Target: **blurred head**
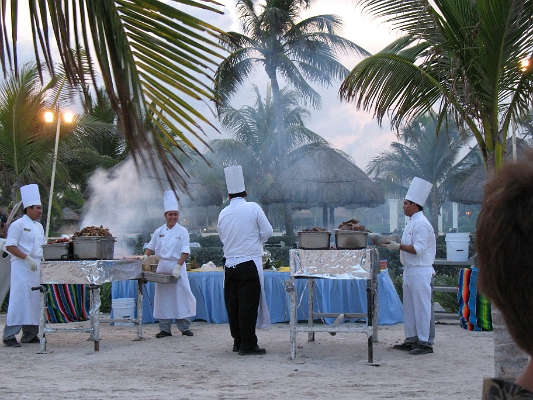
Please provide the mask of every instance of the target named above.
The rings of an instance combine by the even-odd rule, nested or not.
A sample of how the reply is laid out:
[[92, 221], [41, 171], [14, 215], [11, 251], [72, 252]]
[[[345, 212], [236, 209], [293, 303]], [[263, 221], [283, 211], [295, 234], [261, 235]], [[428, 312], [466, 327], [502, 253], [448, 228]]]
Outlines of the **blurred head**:
[[171, 210], [164, 213], [164, 215], [166, 220], [166, 224], [168, 228], [171, 228], [175, 226], [178, 221], [179, 216], [179, 212], [174, 210]]
[[484, 197], [477, 223], [475, 244], [478, 256], [479, 278], [479, 288], [501, 312], [509, 332], [516, 344], [530, 355], [533, 355], [533, 296], [529, 296], [533, 282], [533, 153], [529, 153], [526, 157], [513, 164], [506, 165], [496, 172], [495, 177], [486, 184]]

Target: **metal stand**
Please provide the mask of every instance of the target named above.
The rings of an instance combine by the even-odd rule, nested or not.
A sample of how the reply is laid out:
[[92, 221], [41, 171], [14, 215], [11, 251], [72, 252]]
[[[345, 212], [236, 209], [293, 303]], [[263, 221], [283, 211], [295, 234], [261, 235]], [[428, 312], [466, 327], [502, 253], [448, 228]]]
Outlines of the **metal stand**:
[[[366, 278], [367, 306], [367, 313], [320, 313], [314, 311], [314, 279], [320, 279], [320, 278], [301, 276], [294, 276], [291, 270], [291, 277], [286, 283], [286, 290], [289, 294], [290, 300], [290, 360], [296, 359], [296, 336], [298, 332], [308, 332], [308, 341], [312, 343], [315, 339], [315, 332], [328, 332], [334, 336], [337, 332], [357, 332], [366, 333], [368, 346], [368, 363], [373, 364], [373, 342], [378, 342], [378, 326], [377, 321], [378, 311], [377, 288], [378, 283], [377, 278], [380, 269], [379, 260], [379, 254], [376, 248], [370, 251], [371, 257], [371, 267], [370, 276]], [[298, 295], [295, 283], [295, 279], [308, 279], [308, 320], [307, 325], [303, 326], [298, 325], [297, 314], [298, 303], [297, 305]], [[344, 319], [353, 319], [355, 318], [366, 318], [367, 322], [364, 327], [342, 324]], [[324, 325], [318, 326], [314, 325], [314, 318], [336, 318], [334, 322], [330, 325]]]
[[45, 297], [47, 290], [44, 285], [32, 288], [32, 290], [39, 290], [41, 294], [40, 334], [41, 332], [40, 347], [38, 354], [46, 354], [46, 334], [60, 332], [86, 332], [90, 334], [89, 339], [94, 342], [94, 352], [99, 351], [100, 327], [100, 322], [131, 322], [137, 325], [137, 338], [133, 340], [142, 340], [142, 312], [143, 296], [142, 289], [143, 279], [137, 279], [138, 284], [137, 307], [137, 318], [100, 318], [100, 308], [101, 304], [100, 297], [100, 285], [87, 285], [89, 292], [89, 317], [90, 325], [88, 328], [84, 327], [70, 328], [52, 328], [46, 317], [46, 304]]

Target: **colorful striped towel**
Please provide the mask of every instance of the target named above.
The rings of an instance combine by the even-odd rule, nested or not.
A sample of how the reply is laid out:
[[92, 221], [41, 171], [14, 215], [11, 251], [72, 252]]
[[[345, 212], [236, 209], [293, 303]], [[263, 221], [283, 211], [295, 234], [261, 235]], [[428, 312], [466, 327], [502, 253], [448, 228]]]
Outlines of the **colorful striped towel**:
[[477, 293], [477, 286], [478, 268], [466, 268], [460, 270], [459, 277], [459, 286], [458, 297], [460, 321], [461, 325], [464, 329], [476, 331], [492, 331], [492, 326], [490, 302], [487, 298]]
[[88, 320], [88, 311], [89, 305], [85, 285], [79, 284], [46, 284], [47, 291], [45, 296], [46, 308], [46, 315], [50, 323], [62, 323], [84, 321]]
[[458, 306], [459, 309], [458, 312], [461, 325], [464, 329], [473, 330], [473, 326], [469, 323], [470, 311], [468, 301], [469, 303], [470, 293], [469, 283], [470, 281], [471, 269], [467, 268], [462, 268], [459, 272], [458, 285], [459, 289], [457, 294]]

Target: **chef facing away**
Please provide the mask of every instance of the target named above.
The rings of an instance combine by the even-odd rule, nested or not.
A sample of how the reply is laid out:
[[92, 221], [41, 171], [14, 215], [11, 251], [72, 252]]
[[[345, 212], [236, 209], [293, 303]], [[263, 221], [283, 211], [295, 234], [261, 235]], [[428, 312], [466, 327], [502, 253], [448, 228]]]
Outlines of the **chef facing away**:
[[154, 306], [153, 317], [159, 321], [160, 332], [156, 334], [157, 338], [172, 336], [171, 331], [172, 320], [175, 320], [178, 328], [184, 336], [194, 336], [190, 328], [191, 322], [190, 317], [196, 316], [196, 299], [191, 290], [187, 274], [185, 262], [190, 252], [188, 231], [178, 223], [179, 209], [177, 197], [174, 191], [165, 191], [164, 196], [164, 214], [166, 223], [155, 230], [153, 235], [145, 250], [144, 257], [154, 254], [159, 257], [156, 273], [171, 274], [178, 279], [175, 284], [169, 283], [155, 283]]
[[241, 355], [258, 355], [265, 354], [266, 350], [258, 346], [258, 340], [255, 332], [256, 328], [267, 328], [270, 324], [270, 317], [264, 291], [262, 262], [263, 246], [273, 232], [272, 227], [260, 206], [253, 202], [247, 202], [243, 175], [241, 166], [232, 166], [224, 169], [230, 204], [223, 209], [219, 215], [218, 222], [218, 230], [223, 246], [225, 260], [224, 271], [224, 298], [229, 321], [230, 331], [233, 341], [233, 351]]

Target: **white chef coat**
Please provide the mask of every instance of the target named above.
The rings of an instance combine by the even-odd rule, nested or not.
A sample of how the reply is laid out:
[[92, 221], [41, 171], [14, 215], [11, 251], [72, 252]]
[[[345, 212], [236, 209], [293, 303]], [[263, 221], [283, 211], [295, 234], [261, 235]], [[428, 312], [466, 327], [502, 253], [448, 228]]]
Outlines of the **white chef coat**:
[[416, 251], [416, 254], [412, 254], [404, 251], [400, 251], [400, 261], [404, 267], [415, 267], [419, 266], [426, 267], [432, 267], [435, 259], [436, 251], [436, 242], [433, 228], [421, 210], [420, 211], [412, 215], [404, 230], [401, 241], [402, 244], [413, 245]]
[[400, 250], [400, 261], [404, 267], [403, 280], [403, 297], [404, 329], [406, 338], [412, 338], [417, 337], [419, 341], [430, 344], [431, 299], [432, 300], [431, 280], [434, 273], [433, 265], [436, 253], [436, 242], [433, 228], [423, 213], [420, 211], [412, 215], [404, 230], [401, 243], [414, 246], [417, 254], [413, 254]]
[[226, 259], [225, 267], [234, 267], [238, 264], [246, 261], [253, 260], [257, 269], [261, 285], [261, 293], [256, 328], [265, 328], [271, 325], [269, 312], [264, 290], [264, 280], [262, 264], [263, 249], [263, 245], [273, 233], [272, 227], [260, 206], [256, 203], [252, 202], [248, 202], [243, 198], [238, 197], [231, 199], [230, 204], [220, 212], [218, 222], [218, 231], [222, 242], [224, 246], [224, 255]]
[[[194, 316], [196, 315], [196, 300], [190, 288], [185, 261], [180, 268], [180, 276], [175, 284], [155, 283], [154, 305], [153, 316], [156, 319], [181, 319]], [[172, 274], [173, 271], [182, 253], [190, 254], [189, 239], [189, 235], [187, 231], [183, 226], [176, 224], [170, 230], [165, 223], [155, 231], [147, 247], [160, 257], [156, 273]]]
[[8, 231], [8, 237], [6, 241], [6, 246], [15, 246], [24, 253], [31, 256], [37, 264], [37, 271], [33, 271], [25, 260], [15, 256], [11, 255], [11, 272], [9, 304], [6, 321], [6, 325], [10, 326], [19, 325], [39, 325], [40, 321], [40, 291], [31, 291], [31, 287], [40, 286], [40, 261], [42, 257], [42, 247], [45, 243], [44, 230], [40, 222], [33, 220], [24, 214], [21, 218], [11, 224]]

